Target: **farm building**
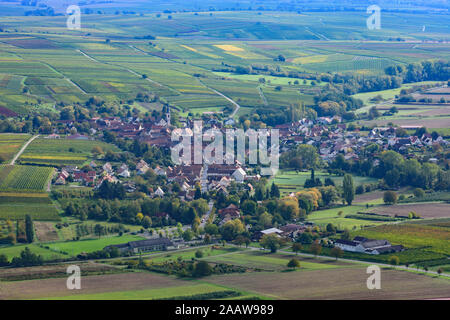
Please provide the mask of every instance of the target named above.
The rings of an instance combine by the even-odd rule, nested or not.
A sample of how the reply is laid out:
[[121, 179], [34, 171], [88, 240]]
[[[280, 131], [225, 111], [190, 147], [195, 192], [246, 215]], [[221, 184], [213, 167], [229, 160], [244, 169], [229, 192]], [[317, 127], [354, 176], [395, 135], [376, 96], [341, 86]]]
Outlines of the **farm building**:
[[151, 239], [135, 241], [130, 242], [122, 244], [115, 245], [111, 245], [104, 248], [105, 251], [114, 247], [118, 249], [121, 253], [128, 252], [139, 253], [137, 252], [156, 251], [165, 251], [170, 247], [174, 246], [172, 242], [167, 238], [154, 238], [156, 239]]
[[283, 231], [279, 229], [275, 228], [270, 228], [265, 230], [259, 231], [259, 232], [255, 234], [255, 238], [258, 239], [262, 238], [265, 235], [276, 234], [274, 235], [281, 236], [283, 233]]
[[335, 246], [345, 251], [356, 252], [371, 254], [378, 254], [399, 252], [404, 250], [404, 247], [402, 245], [398, 245], [392, 246], [389, 241], [385, 240], [379, 240], [369, 239], [362, 237], [355, 237], [352, 241], [339, 239], [334, 242]]

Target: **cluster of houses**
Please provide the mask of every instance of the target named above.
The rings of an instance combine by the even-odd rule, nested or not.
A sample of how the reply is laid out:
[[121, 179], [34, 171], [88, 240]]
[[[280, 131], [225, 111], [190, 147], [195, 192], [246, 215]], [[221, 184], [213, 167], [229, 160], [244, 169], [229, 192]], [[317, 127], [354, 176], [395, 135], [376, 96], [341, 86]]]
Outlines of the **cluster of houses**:
[[391, 245], [390, 241], [384, 240], [380, 240], [370, 239], [363, 237], [356, 236], [353, 240], [345, 240], [341, 239], [335, 240], [334, 245], [340, 248], [345, 251], [356, 252], [376, 255], [380, 254], [389, 253], [394, 253], [403, 251], [406, 249], [401, 245]]
[[[228, 195], [227, 189], [233, 181], [237, 183], [244, 183], [247, 181], [261, 178], [258, 176], [253, 176], [247, 175], [246, 170], [239, 164], [232, 165], [220, 164], [203, 165], [197, 164], [190, 165], [181, 165], [167, 168], [166, 172], [168, 181], [171, 182], [177, 182], [181, 187], [185, 191], [189, 194], [188, 190], [193, 190], [195, 185], [200, 184], [202, 192], [212, 191], [223, 192]], [[247, 184], [250, 189], [252, 185]]]
[[[108, 161], [102, 166], [98, 166], [95, 161], [91, 161], [88, 166], [88, 170], [78, 168], [77, 166], [66, 166], [61, 169], [56, 178], [54, 183], [57, 185], [64, 185], [70, 182], [76, 182], [82, 185], [96, 188], [100, 186], [104, 181], [108, 181], [114, 183], [118, 182], [122, 179], [131, 177], [132, 172], [127, 164], [123, 163], [115, 169], [113, 167]], [[141, 160], [137, 163], [135, 173], [138, 175], [144, 175], [150, 168], [148, 164], [143, 160]], [[126, 189], [133, 189], [133, 182], [126, 183]], [[132, 193], [133, 190], [126, 190]], [[154, 169], [159, 172], [161, 171]]]
[[[321, 158], [326, 161], [332, 161], [339, 154], [343, 154], [346, 160], [358, 160], [360, 152], [366, 146], [372, 144], [376, 144], [385, 150], [390, 149], [403, 154], [407, 153], [409, 147], [415, 147], [419, 148], [434, 145], [432, 144], [448, 145], [448, 142], [440, 136], [433, 138], [431, 134], [426, 133], [419, 137], [415, 136], [399, 137], [397, 135], [398, 128], [390, 127], [377, 127], [371, 130], [368, 135], [362, 135], [357, 131], [347, 131], [345, 124], [339, 123], [338, 118], [325, 118], [321, 117], [315, 121], [306, 119], [291, 123], [276, 126], [275, 128], [279, 129], [280, 139], [280, 151], [283, 152], [287, 151], [299, 144], [307, 144], [315, 146], [319, 151]], [[324, 124], [334, 120], [336, 125], [333, 129]], [[407, 129], [413, 129], [411, 126]]]
[[287, 224], [278, 228], [273, 227], [268, 229], [262, 230], [254, 234], [254, 240], [259, 240], [265, 235], [269, 235], [273, 234], [278, 237], [293, 240], [302, 233], [306, 231], [311, 227], [314, 226], [314, 222], [305, 222], [298, 224]]
[[[100, 131], [108, 130], [119, 137], [137, 139], [154, 146], [163, 147], [170, 147], [171, 143], [170, 113], [167, 113], [163, 119], [149, 119], [150, 121], [143, 122], [143, 120], [137, 117], [130, 117], [126, 119], [122, 119], [119, 117], [103, 117], [105, 118], [96, 117], [89, 119], [89, 134], [93, 135]], [[58, 120], [57, 122], [65, 126], [67, 130], [74, 130], [74, 120]], [[86, 140], [91, 139], [89, 136], [77, 134], [73, 134], [65, 138], [67, 139]], [[61, 137], [55, 133], [48, 136], [49, 139], [57, 139]]]
[[[315, 120], [305, 119], [290, 123], [276, 126], [279, 130], [280, 142], [280, 151], [285, 152], [303, 143], [315, 146], [323, 160], [330, 162], [339, 154], [343, 154], [346, 160], [358, 160], [361, 152], [367, 145], [376, 144], [385, 150], [390, 149], [395, 150], [401, 153], [406, 153], [410, 147], [422, 147], [437, 144], [448, 145], [447, 141], [440, 136], [434, 137], [427, 133], [420, 137], [414, 136], [401, 137], [397, 136], [397, 129], [392, 127], [374, 128], [366, 136], [357, 131], [347, 131], [346, 125], [342, 123], [339, 116], [332, 117], [320, 117]], [[221, 192], [228, 194], [228, 189], [233, 182], [242, 183], [252, 192], [251, 180], [260, 180], [260, 175], [249, 175], [245, 167], [236, 160], [233, 165], [209, 163], [199, 164], [185, 164], [164, 168], [157, 167], [152, 169], [157, 175], [165, 176], [168, 182], [177, 182], [181, 189], [181, 197], [189, 200], [193, 198], [195, 193], [195, 186], [199, 183], [202, 192], [212, 191]], [[134, 117], [123, 119], [116, 117], [95, 118], [89, 119], [92, 134], [105, 130], [113, 132], [119, 137], [125, 137], [139, 140], [158, 147], [167, 148], [174, 144], [171, 140], [172, 128], [170, 124], [170, 110], [161, 119], [149, 119], [144, 120]], [[136, 164], [135, 169], [131, 170], [126, 164], [122, 164], [114, 169], [109, 162], [98, 168], [93, 161], [89, 166], [93, 169], [88, 171], [69, 166], [62, 169], [56, 180], [55, 184], [66, 184], [68, 179], [86, 186], [97, 187], [104, 181], [117, 182], [125, 180], [127, 191], [131, 191], [135, 188], [128, 178], [134, 175], [143, 175], [151, 168], [145, 161], [141, 160]], [[216, 119], [212, 118], [203, 123], [203, 129], [214, 128], [224, 132], [226, 123], [222, 123]], [[194, 123], [190, 120], [185, 120], [183, 129], [173, 129], [193, 131]], [[87, 135], [71, 134], [69, 139], [90, 139]], [[164, 197], [164, 191], [158, 187], [153, 196]], [[74, 123], [69, 120], [59, 120], [66, 124], [68, 128]], [[56, 139], [60, 137], [56, 134], [52, 134], [47, 138]], [[208, 143], [203, 143], [202, 148], [206, 147]]]

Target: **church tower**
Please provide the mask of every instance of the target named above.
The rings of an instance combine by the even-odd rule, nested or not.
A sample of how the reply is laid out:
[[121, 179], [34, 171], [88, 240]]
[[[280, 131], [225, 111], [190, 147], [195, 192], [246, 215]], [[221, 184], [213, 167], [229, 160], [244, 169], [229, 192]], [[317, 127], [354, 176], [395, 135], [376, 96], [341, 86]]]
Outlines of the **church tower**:
[[165, 119], [167, 123], [167, 127], [169, 127], [171, 125], [171, 121], [170, 108], [168, 105], [166, 111], [165, 115], [166, 119]]

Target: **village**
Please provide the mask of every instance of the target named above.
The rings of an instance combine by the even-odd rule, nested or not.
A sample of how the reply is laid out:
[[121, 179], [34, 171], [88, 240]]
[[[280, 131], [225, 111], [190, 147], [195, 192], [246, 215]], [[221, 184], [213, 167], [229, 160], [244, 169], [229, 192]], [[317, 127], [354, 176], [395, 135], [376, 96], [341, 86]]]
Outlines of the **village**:
[[[380, 151], [387, 150], [393, 150], [403, 155], [408, 159], [416, 157], [415, 150], [438, 145], [446, 146], [450, 143], [439, 135], [433, 136], [429, 133], [424, 133], [420, 136], [405, 134], [405, 127], [375, 127], [367, 131], [354, 130], [350, 131], [346, 124], [341, 122], [341, 118], [336, 116], [332, 118], [326, 117], [320, 117], [316, 120], [303, 119], [298, 122], [275, 126], [279, 131], [281, 153], [290, 151], [300, 144], [310, 145], [316, 147], [322, 160], [327, 163], [331, 163], [338, 155], [342, 155], [344, 159], [357, 161], [360, 157], [360, 152], [370, 145], [377, 145]], [[143, 175], [149, 170], [159, 176], [165, 177], [168, 182], [177, 182], [185, 192], [186, 199], [192, 199], [196, 183], [200, 184], [203, 192], [214, 190], [226, 193], [232, 181], [245, 184], [252, 192], [249, 181], [261, 179], [255, 168], [247, 166], [236, 160], [233, 165], [221, 164], [196, 164], [169, 166], [165, 168], [148, 163], [141, 159], [134, 166], [134, 171], [125, 163], [113, 165], [109, 161], [100, 166], [94, 161], [90, 162], [86, 169], [70, 166], [62, 167], [54, 182], [57, 186], [72, 182], [86, 186], [97, 188], [105, 181], [123, 183], [128, 192], [133, 192], [133, 184], [129, 177]], [[165, 117], [153, 122], [144, 122], [138, 118], [131, 118], [124, 120], [117, 117], [105, 118], [94, 118], [89, 121], [91, 135], [70, 134], [64, 139], [85, 140], [90, 140], [99, 138], [99, 133], [106, 130], [122, 138], [135, 139], [146, 144], [168, 150], [176, 144], [171, 139], [171, 134], [174, 129], [170, 124], [170, 113], [166, 113]], [[227, 126], [223, 126], [220, 122], [213, 118], [204, 122], [204, 130], [211, 129], [221, 130], [224, 135]], [[193, 121], [183, 119], [184, 129], [193, 131]], [[164, 193], [161, 188], [157, 188], [151, 196], [163, 197]], [[57, 133], [46, 136], [47, 139], [57, 139], [62, 138]], [[70, 132], [74, 122], [65, 122], [67, 131]], [[428, 158], [429, 163], [436, 163], [438, 159]], [[407, 127], [408, 130], [421, 129], [417, 127]], [[202, 143], [202, 148], [206, 149], [207, 143]], [[374, 165], [377, 166], [378, 160], [374, 160]]]
[[[201, 194], [209, 193], [226, 197], [230, 195], [230, 187], [238, 188], [251, 196], [255, 194], [254, 183], [260, 181], [262, 177], [254, 166], [247, 166], [236, 160], [233, 165], [219, 164], [184, 164], [166, 167], [149, 163], [141, 159], [131, 166], [125, 163], [104, 161], [93, 160], [81, 168], [74, 166], [63, 166], [53, 180], [55, 186], [89, 187], [95, 191], [105, 182], [122, 184], [128, 194], [136, 191], [135, 177], [151, 174], [159, 177], [161, 184], [149, 190], [148, 197], [162, 199], [173, 194], [173, 188], [167, 188], [167, 184], [177, 184], [180, 188], [176, 194], [181, 201], [191, 201], [199, 197], [196, 193], [200, 190]], [[336, 116], [332, 118], [320, 117], [316, 120], [303, 119], [297, 122], [276, 126], [280, 134], [280, 149], [282, 153], [293, 149], [301, 143], [316, 147], [322, 161], [330, 164], [338, 155], [343, 156], [345, 160], [358, 160], [360, 154], [367, 146], [376, 144], [381, 150], [393, 150], [402, 154], [407, 158], [414, 158], [414, 149], [436, 145], [448, 145], [447, 141], [440, 136], [433, 136], [426, 132], [420, 136], [404, 134], [405, 129], [400, 127], [375, 127], [369, 131], [349, 130], [346, 124], [341, 122], [341, 118]], [[83, 140], [98, 139], [100, 132], [108, 131], [121, 138], [136, 140], [166, 150], [175, 145], [171, 140], [171, 134], [174, 129], [170, 124], [170, 112], [152, 122], [144, 122], [138, 118], [130, 118], [126, 120], [117, 117], [105, 118], [94, 118], [89, 121], [91, 135], [70, 134], [65, 139]], [[344, 251], [376, 254], [402, 252], [405, 248], [401, 245], [393, 246], [386, 240], [355, 239], [353, 240], [334, 240], [334, 245]], [[314, 222], [297, 221], [295, 224], [291, 223], [258, 231], [252, 235], [252, 241], [259, 241], [263, 235], [273, 235], [283, 240], [294, 241], [305, 231], [311, 232]], [[169, 238], [153, 236], [140, 242], [117, 245], [120, 250], [150, 250], [179, 248], [180, 243], [176, 246]], [[243, 218], [241, 208], [234, 203], [216, 211], [216, 223], [220, 227], [231, 221]], [[215, 119], [206, 119], [204, 129], [216, 129], [224, 131], [231, 126], [224, 126]], [[184, 123], [184, 129], [193, 130], [193, 121], [186, 119]], [[46, 139], [62, 139], [58, 134], [50, 134]], [[66, 122], [67, 131], [70, 132], [73, 124]], [[435, 163], [437, 159], [429, 158], [428, 162]], [[252, 224], [246, 224], [247, 231], [251, 228]], [[376, 158], [373, 165], [378, 165]], [[296, 197], [292, 192], [289, 197]]]

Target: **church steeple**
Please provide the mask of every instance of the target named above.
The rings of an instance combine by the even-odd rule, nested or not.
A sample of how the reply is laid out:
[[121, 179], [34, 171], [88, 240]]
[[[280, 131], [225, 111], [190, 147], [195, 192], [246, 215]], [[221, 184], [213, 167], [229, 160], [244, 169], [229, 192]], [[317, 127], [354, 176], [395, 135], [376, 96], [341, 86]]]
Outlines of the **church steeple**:
[[169, 127], [171, 123], [170, 107], [168, 105], [166, 108], [165, 118], [166, 117], [167, 126]]

